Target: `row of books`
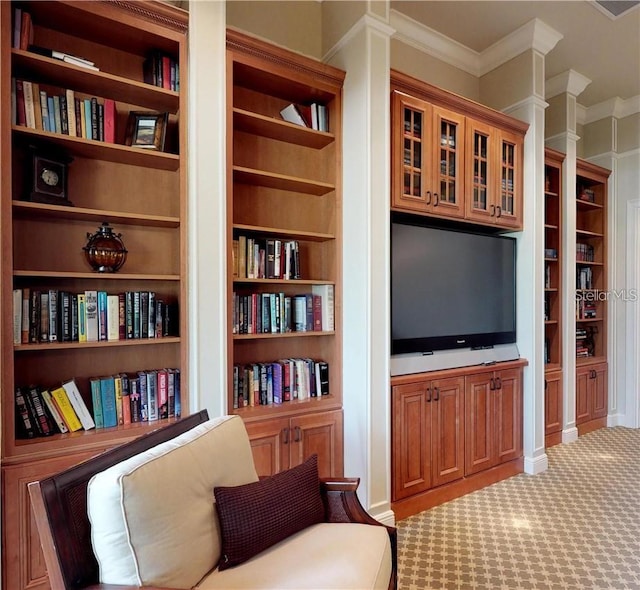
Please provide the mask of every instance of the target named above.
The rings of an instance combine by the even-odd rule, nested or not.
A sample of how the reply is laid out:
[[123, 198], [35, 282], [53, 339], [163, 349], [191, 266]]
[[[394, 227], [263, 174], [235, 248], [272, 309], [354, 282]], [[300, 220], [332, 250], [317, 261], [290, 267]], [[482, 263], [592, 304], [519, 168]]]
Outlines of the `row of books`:
[[77, 293], [52, 289], [42, 290], [24, 288], [13, 290], [13, 339], [15, 345], [51, 342], [88, 342], [148, 338], [159, 338], [178, 335], [178, 303], [168, 303], [151, 291], [128, 291], [110, 295], [105, 291], [89, 290]]
[[299, 242], [295, 240], [265, 239], [259, 239], [244, 235], [239, 235], [237, 239], [233, 241], [233, 268], [234, 276], [241, 278], [253, 278], [283, 279], [288, 280], [301, 278], [299, 247]]
[[12, 78], [12, 124], [33, 129], [110, 143], [115, 143], [116, 107], [113, 99], [83, 98], [76, 98], [73, 90], [67, 88], [59, 93], [49, 93], [41, 88], [36, 82]]
[[576, 243], [576, 261], [583, 261], [594, 262], [594, 248], [592, 245], [584, 243]]
[[326, 106], [318, 103], [314, 103], [306, 105], [291, 103], [280, 111], [281, 116], [285, 121], [316, 130], [327, 132], [329, 131], [328, 111]]
[[592, 337], [593, 332], [586, 329], [578, 327], [576, 330], [576, 358], [585, 358], [591, 356], [593, 356], [592, 345], [593, 342]]
[[334, 290], [333, 285], [313, 285], [311, 293], [300, 294], [289, 296], [282, 292], [270, 293], [233, 294], [233, 334], [283, 333], [296, 332], [329, 331], [334, 331]]
[[576, 310], [576, 318], [581, 320], [588, 319], [595, 319], [597, 316], [597, 310], [596, 303], [588, 300], [581, 299], [577, 301]]
[[577, 270], [576, 284], [576, 288], [581, 289], [593, 289], [593, 273], [591, 267], [579, 267]]
[[58, 387], [48, 388], [36, 385], [17, 387], [15, 392], [16, 438], [31, 438], [78, 431], [113, 427], [132, 423], [177, 417], [181, 415], [180, 370], [171, 368], [156, 370], [140, 371], [133, 375], [123, 374], [90, 378], [91, 402], [87, 405], [74, 379], [70, 380]]
[[301, 400], [329, 395], [329, 365], [325, 361], [306, 358], [288, 358], [272, 362], [241, 365], [233, 365], [233, 405], [235, 409], [243, 407], [265, 405], [281, 404], [294, 400]]
[[149, 54], [143, 63], [143, 78], [145, 83], [173, 91], [179, 91], [180, 84], [179, 75], [179, 64], [173, 57], [158, 50], [155, 50]]

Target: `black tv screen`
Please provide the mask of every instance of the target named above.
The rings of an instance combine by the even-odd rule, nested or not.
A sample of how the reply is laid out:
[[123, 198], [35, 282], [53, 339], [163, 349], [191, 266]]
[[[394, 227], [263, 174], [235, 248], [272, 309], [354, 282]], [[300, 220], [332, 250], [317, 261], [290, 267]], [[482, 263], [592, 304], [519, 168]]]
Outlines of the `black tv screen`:
[[394, 220], [391, 226], [391, 354], [420, 353], [449, 349], [489, 347], [516, 341], [516, 241], [512, 238], [492, 234], [468, 232], [423, 225], [416, 221]]

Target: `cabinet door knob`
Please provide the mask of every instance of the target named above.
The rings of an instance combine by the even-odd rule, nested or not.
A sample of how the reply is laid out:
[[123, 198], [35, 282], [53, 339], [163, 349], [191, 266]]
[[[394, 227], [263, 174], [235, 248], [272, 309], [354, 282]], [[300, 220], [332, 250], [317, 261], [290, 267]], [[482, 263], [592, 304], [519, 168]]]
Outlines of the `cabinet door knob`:
[[495, 216], [495, 205], [492, 204], [490, 207], [490, 216]]
[[439, 202], [439, 197], [438, 193], [434, 193], [434, 206], [438, 206]]
[[500, 218], [501, 216], [501, 206], [497, 205], [499, 206], [496, 206], [497, 213], [496, 217]]
[[427, 402], [431, 402], [431, 389], [429, 386], [427, 389]]
[[288, 444], [289, 442], [289, 428], [283, 428], [282, 430], [283, 442], [284, 444]]
[[295, 429], [295, 435], [294, 442], [300, 442], [301, 438], [301, 428], [298, 426], [296, 426]]
[[439, 389], [437, 386], [435, 389], [434, 387], [435, 394], [434, 401], [439, 401]]
[[426, 195], [427, 199], [426, 200], [426, 204], [429, 205], [431, 204], [431, 191], [426, 191]]

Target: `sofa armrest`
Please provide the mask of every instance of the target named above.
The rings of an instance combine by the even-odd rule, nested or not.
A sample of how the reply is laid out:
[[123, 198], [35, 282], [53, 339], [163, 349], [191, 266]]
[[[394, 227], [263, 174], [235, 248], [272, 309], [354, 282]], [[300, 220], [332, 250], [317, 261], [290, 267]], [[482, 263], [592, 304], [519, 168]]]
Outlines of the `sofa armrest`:
[[356, 491], [360, 481], [359, 478], [331, 478], [329, 479], [321, 479], [321, 491], [324, 502], [327, 522], [344, 523], [351, 522], [385, 527], [389, 535], [392, 554], [392, 574], [388, 590], [395, 590], [397, 586], [397, 531], [395, 527], [387, 526], [370, 516], [359, 501]]

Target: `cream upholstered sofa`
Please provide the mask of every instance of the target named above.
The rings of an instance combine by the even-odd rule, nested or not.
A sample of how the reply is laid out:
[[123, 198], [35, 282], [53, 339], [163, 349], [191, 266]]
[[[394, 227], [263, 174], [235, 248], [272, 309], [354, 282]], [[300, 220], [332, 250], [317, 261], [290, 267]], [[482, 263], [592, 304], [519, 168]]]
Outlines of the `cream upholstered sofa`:
[[[144, 588], [218, 590], [244, 588], [277, 589], [350, 589], [355, 590], [396, 588], [395, 528], [380, 525], [363, 511], [355, 494], [357, 480], [319, 481], [315, 457], [287, 472], [260, 480], [256, 474], [247, 433], [241, 418], [232, 415], [209, 420], [205, 412], [188, 427], [180, 422], [104, 454], [52, 478], [30, 484], [30, 492], [52, 588]], [[85, 506], [77, 506], [77, 497], [87, 497]]]

